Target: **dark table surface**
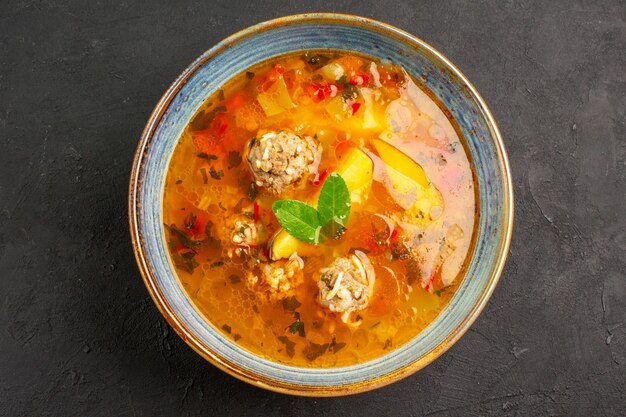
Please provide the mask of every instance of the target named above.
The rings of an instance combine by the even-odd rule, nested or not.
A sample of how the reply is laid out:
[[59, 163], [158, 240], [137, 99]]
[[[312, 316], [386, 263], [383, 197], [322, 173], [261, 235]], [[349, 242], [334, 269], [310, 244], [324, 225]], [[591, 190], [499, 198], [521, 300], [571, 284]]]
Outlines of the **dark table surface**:
[[[176, 416], [223, 415], [446, 416], [626, 416], [626, 129], [626, 5], [623, 0], [588, 2], [522, 0], [465, 2], [355, 1], [342, 5], [319, 1], [282, 1], [110, 2], [49, 0], [45, 1], [2, 1], [0, 14], [0, 416]], [[357, 396], [329, 399], [296, 398], [260, 390], [230, 377], [202, 360], [165, 323], [146, 292], [133, 258], [127, 224], [127, 186], [133, 153], [142, 129], [155, 103], [179, 72], [206, 49], [233, 32], [265, 19], [306, 11], [342, 11], [375, 18], [394, 24], [426, 40], [457, 64], [481, 92], [499, 124], [509, 153], [514, 178], [516, 222], [510, 254], [500, 284], [480, 318], [454, 347], [426, 369], [391, 386]]]

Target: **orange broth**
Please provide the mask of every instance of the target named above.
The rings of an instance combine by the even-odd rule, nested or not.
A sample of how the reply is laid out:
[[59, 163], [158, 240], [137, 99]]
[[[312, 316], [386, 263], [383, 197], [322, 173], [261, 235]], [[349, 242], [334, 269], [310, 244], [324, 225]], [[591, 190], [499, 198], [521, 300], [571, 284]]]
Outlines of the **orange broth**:
[[[165, 188], [163, 212], [171, 260], [185, 291], [210, 323], [242, 347], [262, 357], [292, 365], [322, 367], [345, 366], [376, 358], [412, 339], [434, 320], [454, 293], [462, 277], [473, 243], [476, 215], [475, 182], [469, 159], [451, 120], [435, 101], [397, 65], [343, 52], [313, 51], [279, 57], [258, 65], [237, 76], [205, 102], [182, 135], [170, 161]], [[313, 203], [328, 173], [339, 170], [350, 152], [368, 156], [370, 178], [356, 195], [351, 188], [352, 207], [346, 229], [340, 239], [312, 245], [287, 238], [274, 238], [282, 230], [271, 208], [275, 200], [289, 198]], [[280, 197], [258, 186], [246, 158], [251, 139], [271, 131], [286, 131], [316, 139], [322, 147], [321, 160], [317, 171]], [[357, 249], [367, 255], [377, 276], [367, 308], [353, 312], [349, 322], [320, 304], [319, 288], [320, 269]], [[261, 284], [250, 284], [251, 277], [257, 278], [264, 265], [284, 263], [293, 250], [305, 264], [300, 277], [287, 294], [274, 293]], [[236, 218], [253, 221], [258, 232], [258, 244], [240, 248], [229, 239]], [[421, 167], [427, 179], [417, 177]]]

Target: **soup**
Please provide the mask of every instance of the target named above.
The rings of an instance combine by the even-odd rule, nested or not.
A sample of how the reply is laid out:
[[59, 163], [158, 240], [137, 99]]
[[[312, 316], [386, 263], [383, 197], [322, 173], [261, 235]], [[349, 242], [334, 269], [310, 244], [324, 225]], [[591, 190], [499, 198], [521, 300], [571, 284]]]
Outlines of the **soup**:
[[170, 256], [184, 290], [210, 323], [227, 337], [256, 355], [291, 365], [323, 367], [351, 365], [378, 357], [410, 340], [431, 323], [452, 296], [461, 278], [473, 243], [476, 210], [474, 176], [463, 145], [446, 113], [403, 69], [393, 63], [336, 51], [312, 51], [301, 54], [282, 56], [244, 71], [207, 100], [185, 129], [172, 156], [165, 183], [163, 214]]

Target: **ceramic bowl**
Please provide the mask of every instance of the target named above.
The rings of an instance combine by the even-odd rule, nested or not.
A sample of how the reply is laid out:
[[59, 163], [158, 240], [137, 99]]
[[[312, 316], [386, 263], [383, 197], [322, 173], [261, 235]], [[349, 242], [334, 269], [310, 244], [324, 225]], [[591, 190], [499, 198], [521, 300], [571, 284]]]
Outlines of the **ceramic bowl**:
[[[186, 68], [158, 102], [143, 132], [135, 157], [130, 180], [129, 201], [130, 230], [136, 258], [145, 283], [154, 301], [169, 323], [196, 352], [219, 368], [240, 379], [263, 388], [286, 393], [316, 396], [349, 394], [368, 390], [388, 384], [421, 369], [450, 348], [467, 330], [486, 304], [500, 276], [508, 250], [513, 222], [513, 200], [510, 173], [503, 143], [493, 118], [481, 97], [463, 74], [440, 53], [421, 40], [401, 30], [383, 23], [360, 17], [334, 14], [305, 14], [280, 18], [250, 27], [224, 40], [206, 52]], [[162, 205], [164, 182], [169, 161], [181, 132], [204, 100], [231, 78], [258, 62], [289, 52], [323, 48], [352, 51], [382, 59], [386, 58], [400, 65], [431, 92], [449, 112], [465, 139], [475, 170], [479, 196], [477, 239], [467, 272], [452, 299], [431, 324], [412, 340], [380, 357], [357, 365], [324, 369], [288, 366], [254, 355], [226, 338], [207, 321], [188, 298], [178, 280], [168, 254], [163, 225]]]

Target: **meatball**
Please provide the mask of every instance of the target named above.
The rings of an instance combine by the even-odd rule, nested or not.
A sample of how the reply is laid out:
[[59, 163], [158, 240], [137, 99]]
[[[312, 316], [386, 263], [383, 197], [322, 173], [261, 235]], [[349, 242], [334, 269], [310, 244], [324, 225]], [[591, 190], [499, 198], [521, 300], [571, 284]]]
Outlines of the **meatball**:
[[266, 296], [271, 300], [278, 300], [294, 294], [296, 286], [302, 281], [303, 276], [302, 272], [304, 265], [304, 261], [295, 253], [287, 260], [274, 262], [261, 265], [260, 270], [260, 274], [249, 273], [246, 282], [248, 288], [260, 296]]
[[348, 314], [352, 312], [362, 310], [366, 308], [372, 295], [373, 286], [375, 277], [372, 267], [366, 255], [360, 251], [356, 251], [355, 254], [345, 257], [335, 259], [329, 266], [320, 270], [321, 276], [318, 286], [320, 291], [319, 296], [320, 304], [328, 308], [330, 311], [345, 314], [342, 318], [345, 322]]
[[232, 226], [227, 231], [228, 239], [228, 243], [235, 248], [229, 249], [229, 256], [232, 256], [233, 254], [240, 255], [252, 247], [256, 246], [258, 239], [258, 233], [256, 225], [249, 219], [242, 215], [234, 217], [231, 224]]
[[251, 142], [247, 157], [248, 162], [256, 181], [257, 186], [264, 187], [274, 194], [280, 194], [293, 184], [313, 173], [317, 172], [321, 155], [321, 146], [308, 136], [303, 138], [291, 132], [282, 131], [278, 132], [269, 132]]

